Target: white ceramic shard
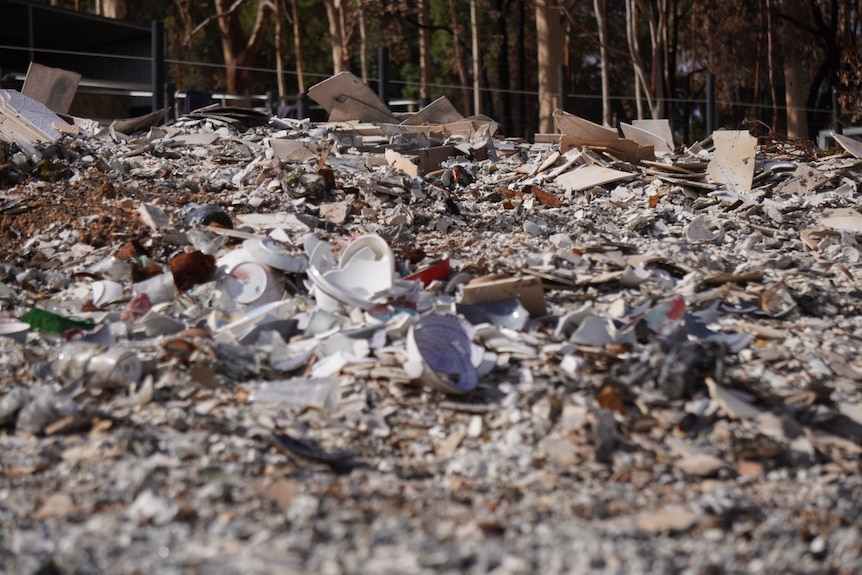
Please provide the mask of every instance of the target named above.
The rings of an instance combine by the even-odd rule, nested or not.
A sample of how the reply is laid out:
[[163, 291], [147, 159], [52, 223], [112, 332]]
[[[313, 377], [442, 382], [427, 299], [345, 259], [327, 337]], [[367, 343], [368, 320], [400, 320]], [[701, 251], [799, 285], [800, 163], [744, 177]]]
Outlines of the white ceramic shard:
[[26, 341], [27, 335], [30, 330], [30, 326], [28, 323], [17, 321], [4, 321], [0, 323], [0, 337], [6, 337], [22, 343]]
[[92, 288], [92, 301], [95, 306], [100, 307], [104, 305], [122, 300], [124, 296], [124, 285], [120, 282], [107, 280], [93, 281]]
[[57, 127], [68, 126], [59, 116], [42, 103], [15, 90], [9, 89], [0, 91], [0, 135], [7, 141], [22, 140], [28, 142], [48, 141], [52, 142], [60, 138], [61, 132]]
[[243, 247], [251, 256], [255, 262], [267, 265], [273, 268], [284, 271], [295, 273], [300, 273], [305, 272], [307, 265], [307, 257], [303, 254], [292, 253], [287, 247], [271, 239], [248, 239], [243, 242]]
[[721, 130], [713, 133], [712, 137], [715, 145], [715, 150], [707, 170], [707, 175], [710, 181], [723, 184], [730, 190], [736, 192], [746, 192], [751, 190], [755, 167], [757, 139], [747, 131], [727, 131]]
[[720, 243], [724, 237], [725, 232], [722, 223], [716, 220], [709, 219], [702, 215], [699, 215], [690, 222], [685, 231], [686, 237], [690, 243]]

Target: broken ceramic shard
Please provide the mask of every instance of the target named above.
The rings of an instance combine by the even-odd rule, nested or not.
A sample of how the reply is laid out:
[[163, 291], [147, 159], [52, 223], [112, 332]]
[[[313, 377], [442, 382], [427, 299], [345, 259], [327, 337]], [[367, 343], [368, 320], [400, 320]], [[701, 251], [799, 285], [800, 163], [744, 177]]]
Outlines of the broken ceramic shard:
[[11, 339], [21, 343], [25, 342], [28, 334], [31, 328], [30, 324], [22, 321], [9, 320], [7, 321], [0, 321], [0, 337], [3, 337]]
[[251, 258], [256, 262], [267, 265], [273, 268], [287, 272], [294, 273], [301, 273], [305, 271], [307, 266], [307, 258], [304, 254], [298, 253], [288, 249], [285, 245], [268, 238], [266, 239], [248, 239], [243, 242], [243, 249], [247, 250]]
[[124, 287], [122, 283], [118, 281], [104, 280], [100, 280], [92, 283], [92, 298], [93, 304], [99, 307], [119, 301], [124, 298]]
[[9, 142], [19, 142], [23, 144], [32, 144], [40, 142], [52, 142], [57, 140], [63, 132], [72, 129], [69, 125], [46, 106], [40, 102], [11, 89], [2, 89], [0, 93], [0, 139]]
[[757, 139], [745, 131], [725, 131], [721, 130], [713, 133], [712, 137], [715, 145], [715, 149], [707, 171], [707, 175], [711, 181], [723, 184], [732, 192], [746, 192], [751, 190], [755, 168]]
[[708, 219], [706, 216], [698, 215], [690, 222], [686, 228], [686, 237], [691, 243], [711, 242], [720, 243], [724, 237], [725, 232], [722, 223], [719, 221]]
[[22, 94], [42, 103], [49, 109], [58, 114], [67, 114], [76, 94], [82, 76], [79, 73], [61, 69], [48, 67], [31, 61], [21, 90]]

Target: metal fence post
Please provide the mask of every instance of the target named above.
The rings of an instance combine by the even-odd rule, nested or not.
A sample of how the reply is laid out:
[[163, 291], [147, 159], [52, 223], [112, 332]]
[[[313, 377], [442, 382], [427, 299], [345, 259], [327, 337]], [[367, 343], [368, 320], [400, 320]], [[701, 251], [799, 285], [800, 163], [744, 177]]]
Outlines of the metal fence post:
[[27, 5], [28, 23], [28, 53], [30, 62], [35, 62], [36, 60], [35, 54], [34, 21], [33, 5]]
[[271, 115], [275, 115], [277, 110], [278, 102], [275, 92], [272, 90], [268, 90], [266, 93], [266, 102], [265, 104], [269, 114]]
[[838, 92], [837, 88], [833, 87], [832, 92], [832, 112], [833, 130], [835, 134], [843, 134], [843, 127], [841, 123], [841, 114], [840, 105], [838, 97]]
[[152, 107], [153, 111], [159, 110], [165, 106], [165, 43], [164, 26], [161, 21], [152, 21], [151, 28], [151, 71], [152, 93]]
[[301, 120], [310, 117], [309, 112], [309, 103], [307, 95], [301, 92], [297, 94], [296, 107], [297, 115], [297, 119]]
[[388, 48], [384, 47], [378, 47], [378, 95], [383, 102], [388, 105], [389, 103], [388, 85], [389, 81], [389, 59]]
[[559, 65], [557, 73], [558, 93], [558, 106], [560, 109], [565, 111], [567, 107], [568, 91], [568, 78], [567, 67], [564, 65]]
[[168, 111], [167, 120], [172, 120], [176, 119], [178, 115], [176, 107], [176, 91], [175, 87], [170, 82], [166, 86], [166, 101], [165, 105], [168, 107]]
[[706, 76], [706, 135], [708, 136], [712, 134], [715, 129], [715, 78], [713, 74], [709, 73]]

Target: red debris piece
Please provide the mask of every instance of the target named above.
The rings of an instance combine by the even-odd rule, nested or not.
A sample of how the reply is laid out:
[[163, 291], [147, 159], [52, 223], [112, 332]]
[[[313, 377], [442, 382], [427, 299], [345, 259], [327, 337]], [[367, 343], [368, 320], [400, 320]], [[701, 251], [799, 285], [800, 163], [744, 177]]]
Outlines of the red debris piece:
[[204, 283], [211, 280], [214, 274], [216, 267], [214, 256], [198, 251], [181, 253], [173, 257], [170, 262], [170, 269], [173, 276], [175, 285], [179, 291], [185, 291], [198, 284]]

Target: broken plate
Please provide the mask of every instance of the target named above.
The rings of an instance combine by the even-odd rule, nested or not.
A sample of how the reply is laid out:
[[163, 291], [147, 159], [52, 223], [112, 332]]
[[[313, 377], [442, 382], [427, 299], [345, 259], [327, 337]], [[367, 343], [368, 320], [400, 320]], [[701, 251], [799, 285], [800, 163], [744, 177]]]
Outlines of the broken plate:
[[403, 368], [411, 378], [440, 391], [456, 394], [466, 393], [475, 389], [478, 384], [478, 374], [472, 362], [472, 348], [470, 338], [465, 331], [459, 318], [451, 315], [429, 314], [418, 321], [408, 332], [407, 343], [408, 359]]
[[250, 255], [253, 260], [258, 263], [267, 265], [278, 270], [295, 273], [301, 273], [305, 272], [307, 265], [307, 258], [305, 255], [293, 253], [285, 246], [271, 239], [248, 239], [243, 242], [243, 247]]

